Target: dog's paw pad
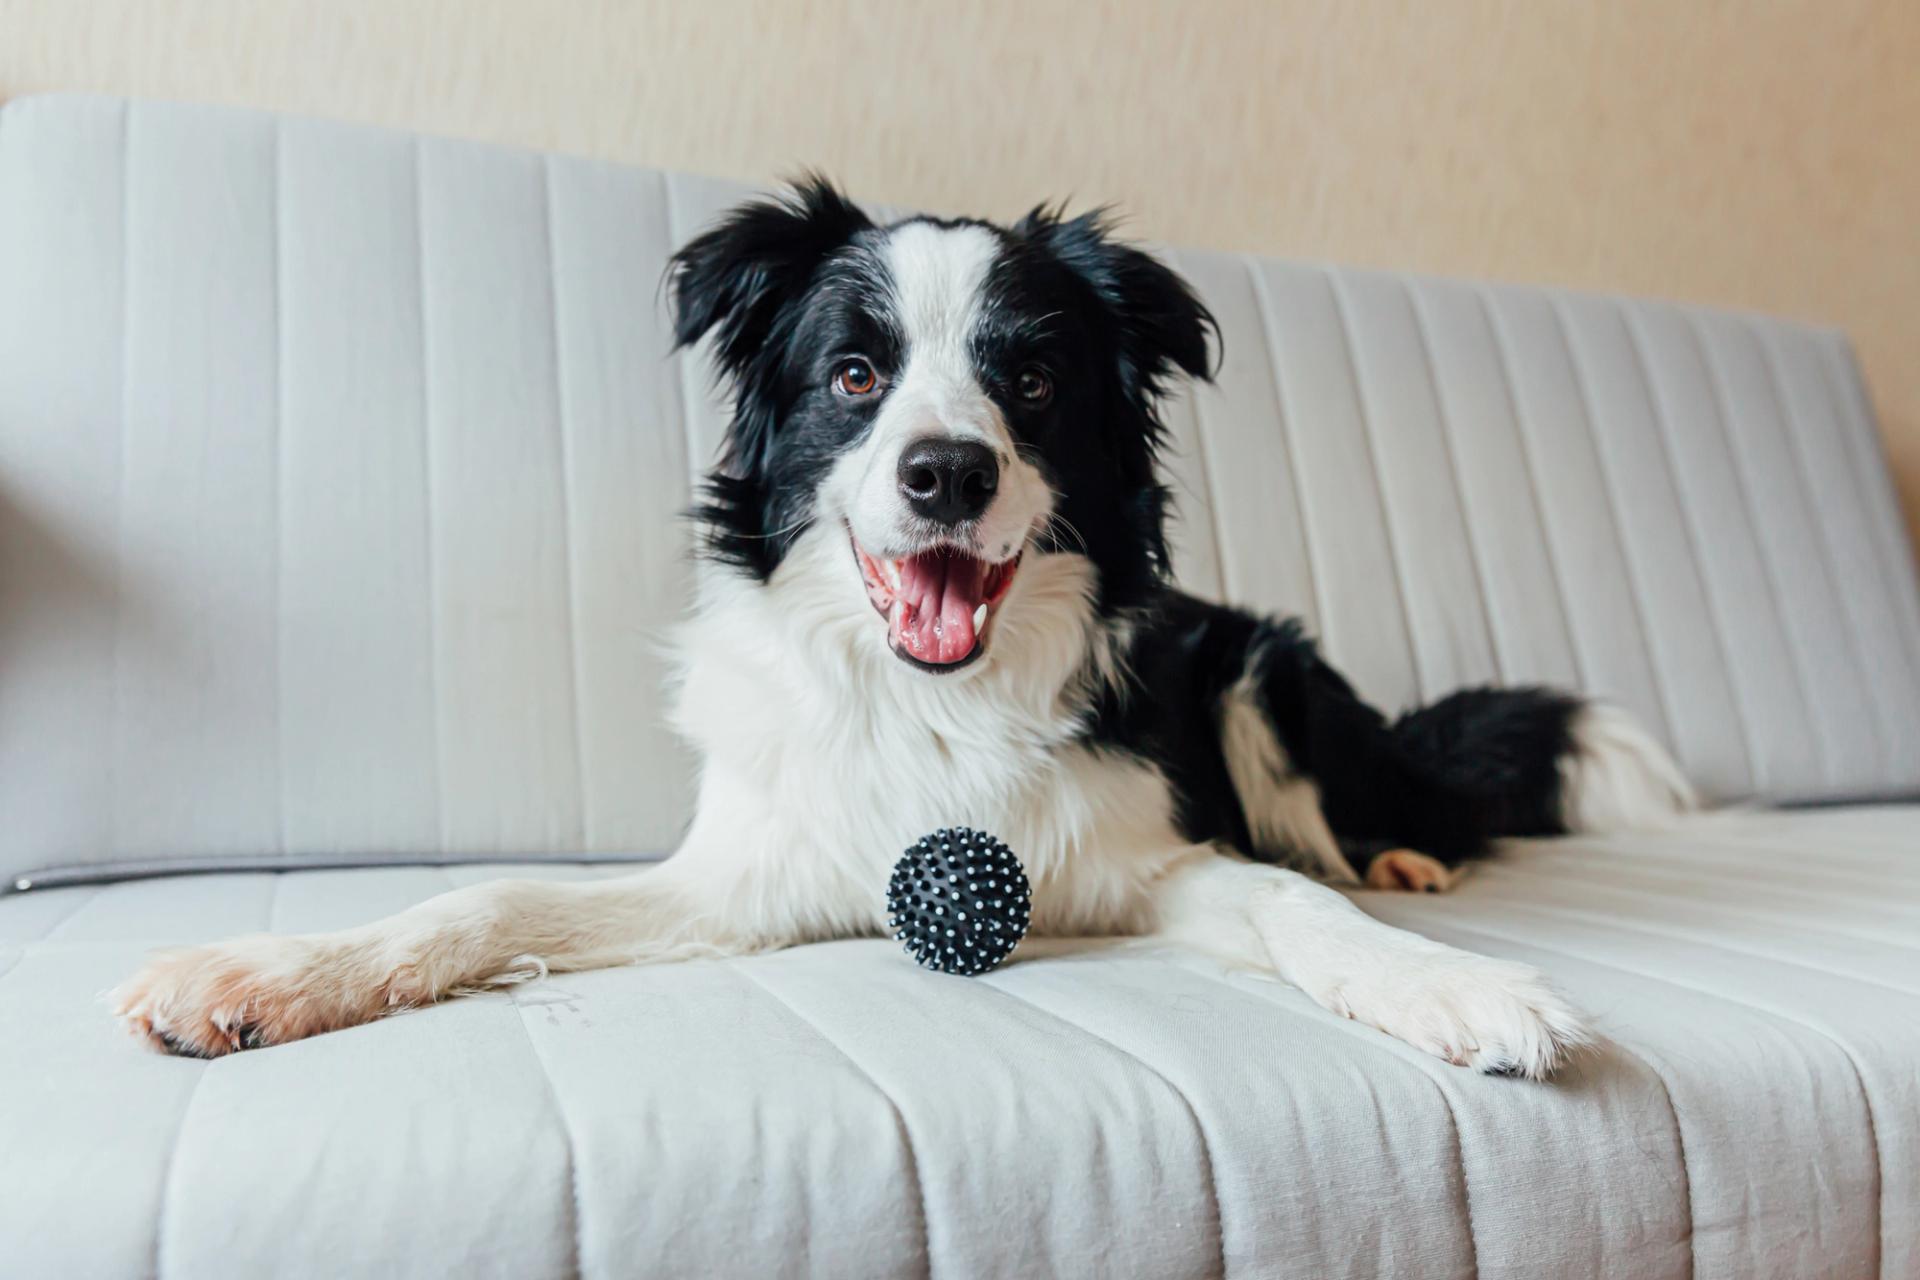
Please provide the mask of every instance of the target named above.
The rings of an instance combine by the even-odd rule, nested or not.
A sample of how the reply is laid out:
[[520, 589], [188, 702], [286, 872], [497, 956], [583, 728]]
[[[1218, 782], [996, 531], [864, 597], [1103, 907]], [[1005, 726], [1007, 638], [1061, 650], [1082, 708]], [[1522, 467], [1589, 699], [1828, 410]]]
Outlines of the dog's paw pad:
[[158, 953], [132, 978], [108, 996], [115, 1014], [130, 1033], [161, 1052], [178, 1056], [208, 1059], [297, 1039], [356, 1020], [342, 992], [326, 980], [315, 949], [303, 940], [264, 936]]
[[1377, 890], [1437, 893], [1449, 890], [1457, 882], [1457, 873], [1430, 856], [1408, 848], [1397, 848], [1384, 851], [1373, 858], [1368, 867], [1366, 875], [1366, 887]]

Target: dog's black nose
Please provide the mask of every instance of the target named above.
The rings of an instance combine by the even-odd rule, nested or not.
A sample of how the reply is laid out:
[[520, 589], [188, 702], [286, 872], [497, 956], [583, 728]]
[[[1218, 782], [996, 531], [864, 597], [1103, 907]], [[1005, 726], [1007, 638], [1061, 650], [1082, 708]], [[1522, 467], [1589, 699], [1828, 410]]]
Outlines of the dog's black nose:
[[910, 443], [900, 458], [897, 474], [902, 495], [917, 515], [946, 525], [956, 524], [979, 517], [992, 501], [998, 482], [998, 465], [994, 452], [977, 442], [930, 438]]

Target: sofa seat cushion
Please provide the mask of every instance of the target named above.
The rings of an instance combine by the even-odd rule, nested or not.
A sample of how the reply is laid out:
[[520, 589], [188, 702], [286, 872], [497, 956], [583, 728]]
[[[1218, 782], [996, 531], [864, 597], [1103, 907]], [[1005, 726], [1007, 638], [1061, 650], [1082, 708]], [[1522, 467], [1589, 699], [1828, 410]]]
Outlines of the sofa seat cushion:
[[291, 1045], [206, 1063], [149, 1054], [117, 1030], [97, 999], [154, 945], [206, 941], [243, 930], [326, 930], [385, 914], [450, 886], [500, 874], [601, 876], [609, 866], [391, 868], [193, 876], [32, 891], [0, 900], [0, 1235], [18, 1275], [1040, 1275], [1909, 1275], [1920, 1273], [1920, 964], [1920, 806], [1720, 815], [1661, 836], [1519, 843], [1448, 896], [1362, 895], [1367, 910], [1447, 941], [1543, 965], [1596, 1019], [1609, 1042], [1550, 1085], [1473, 1076], [1317, 1008], [1291, 989], [1147, 943], [1052, 944], [985, 978], [921, 973], [888, 941], [849, 941], [742, 959], [563, 976]]

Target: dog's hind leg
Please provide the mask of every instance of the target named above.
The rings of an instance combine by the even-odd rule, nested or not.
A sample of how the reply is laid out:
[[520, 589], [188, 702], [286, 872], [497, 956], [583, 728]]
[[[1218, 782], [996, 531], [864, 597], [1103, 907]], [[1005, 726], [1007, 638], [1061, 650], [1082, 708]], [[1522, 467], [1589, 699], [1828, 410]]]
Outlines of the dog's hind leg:
[[1436, 893], [1450, 890], [1464, 873], [1464, 869], [1448, 866], [1437, 859], [1413, 849], [1398, 847], [1380, 851], [1367, 860], [1364, 881], [1369, 889]]
[[1220, 706], [1221, 745], [1252, 839], [1252, 854], [1272, 858], [1275, 845], [1315, 852], [1314, 824], [1338, 837], [1359, 877], [1374, 888], [1446, 888], [1461, 861], [1488, 852], [1496, 839], [1663, 825], [1694, 806], [1691, 788], [1663, 747], [1622, 711], [1573, 694], [1537, 687], [1467, 689], [1390, 721], [1369, 704], [1296, 633], [1280, 627], [1258, 635]]

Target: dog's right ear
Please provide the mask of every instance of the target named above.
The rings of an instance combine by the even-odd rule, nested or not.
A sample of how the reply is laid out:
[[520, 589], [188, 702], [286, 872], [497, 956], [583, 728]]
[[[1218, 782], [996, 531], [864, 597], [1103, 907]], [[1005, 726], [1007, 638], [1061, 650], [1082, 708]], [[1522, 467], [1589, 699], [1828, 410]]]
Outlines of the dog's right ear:
[[783, 195], [744, 203], [673, 255], [668, 272], [677, 346], [689, 346], [711, 330], [715, 333], [715, 354], [723, 370], [737, 378], [762, 350], [781, 308], [804, 290], [821, 261], [874, 223], [824, 177], [808, 173]]

